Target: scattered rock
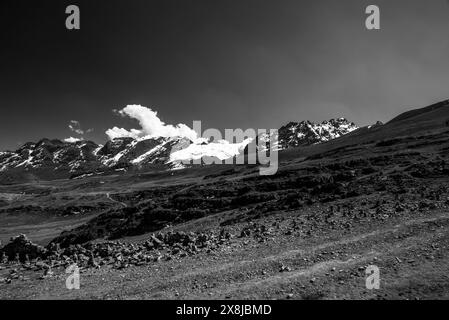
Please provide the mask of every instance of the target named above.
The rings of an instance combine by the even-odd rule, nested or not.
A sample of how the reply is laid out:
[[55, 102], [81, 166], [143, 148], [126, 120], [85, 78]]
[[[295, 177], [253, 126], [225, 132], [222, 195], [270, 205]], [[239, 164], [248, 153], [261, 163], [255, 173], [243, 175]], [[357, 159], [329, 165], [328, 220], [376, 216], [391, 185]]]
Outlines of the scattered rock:
[[16, 237], [11, 238], [10, 242], [4, 247], [1, 249], [2, 257], [2, 261], [5, 260], [5, 256], [9, 261], [24, 262], [28, 259], [42, 258], [46, 256], [47, 250], [43, 247], [33, 243], [23, 234]]
[[290, 272], [291, 270], [291, 268], [287, 266], [282, 265], [279, 271], [282, 272]]

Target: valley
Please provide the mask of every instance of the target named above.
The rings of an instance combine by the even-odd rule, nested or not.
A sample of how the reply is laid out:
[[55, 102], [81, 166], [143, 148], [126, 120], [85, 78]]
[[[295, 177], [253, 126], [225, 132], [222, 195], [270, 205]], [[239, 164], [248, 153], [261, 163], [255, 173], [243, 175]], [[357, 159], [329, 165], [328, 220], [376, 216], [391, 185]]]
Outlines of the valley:
[[[279, 154], [279, 170], [274, 176], [261, 176], [257, 165], [216, 165], [192, 167], [173, 171], [156, 169], [89, 176], [78, 179], [42, 180], [0, 185], [0, 233], [3, 247], [0, 251], [5, 261], [0, 264], [0, 297], [10, 299], [264, 299], [447, 299], [449, 290], [448, 266], [449, 252], [449, 127], [445, 124], [449, 116], [449, 106], [445, 102], [404, 114], [387, 123], [358, 129], [329, 141], [284, 149]], [[81, 267], [81, 290], [65, 289], [65, 268], [74, 263]], [[381, 286], [379, 290], [367, 290], [365, 269], [370, 264], [380, 268]], [[8, 242], [10, 238], [21, 233], [27, 234]]]

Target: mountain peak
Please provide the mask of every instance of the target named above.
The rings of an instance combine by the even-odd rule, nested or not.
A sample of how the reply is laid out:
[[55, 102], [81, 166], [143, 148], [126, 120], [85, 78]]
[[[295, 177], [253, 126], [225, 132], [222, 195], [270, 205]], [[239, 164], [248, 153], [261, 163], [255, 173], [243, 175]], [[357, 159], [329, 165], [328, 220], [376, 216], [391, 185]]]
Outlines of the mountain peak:
[[298, 122], [290, 122], [279, 129], [279, 143], [282, 149], [307, 145], [314, 144], [331, 140], [358, 129], [358, 128], [354, 123], [349, 121], [343, 117], [323, 121], [320, 123], [315, 123], [309, 120], [305, 120]]
[[[194, 142], [182, 137], [153, 137], [148, 136], [140, 138], [121, 137], [110, 140], [103, 145], [99, 145], [94, 142], [86, 140], [74, 141], [66, 141], [45, 138], [38, 141], [26, 143], [14, 152], [0, 152], [0, 172], [5, 172], [11, 170], [15, 172], [27, 172], [43, 179], [61, 178], [71, 176], [75, 177], [100, 173], [113, 172], [118, 170], [125, 171], [129, 169], [143, 169], [161, 165], [167, 169], [182, 168], [177, 161], [197, 159], [204, 156], [217, 158], [222, 160], [228, 157], [238, 156], [250, 141], [245, 141], [239, 144], [224, 143], [226, 141], [208, 141], [204, 139], [199, 139]], [[274, 146], [277, 150], [304, 145], [312, 144], [331, 140], [358, 128], [355, 125], [344, 118], [336, 118], [317, 124], [307, 120], [299, 122], [291, 122], [279, 129], [279, 143]]]

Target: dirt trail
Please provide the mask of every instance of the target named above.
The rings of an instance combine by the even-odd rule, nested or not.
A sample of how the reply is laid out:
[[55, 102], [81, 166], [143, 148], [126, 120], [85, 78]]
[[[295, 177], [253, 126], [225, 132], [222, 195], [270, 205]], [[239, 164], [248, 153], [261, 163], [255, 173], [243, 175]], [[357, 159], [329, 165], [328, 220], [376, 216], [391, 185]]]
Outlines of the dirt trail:
[[[445, 213], [434, 217], [407, 221], [402, 224], [386, 229], [381, 229], [353, 236], [337, 241], [333, 241], [302, 249], [290, 250], [266, 257], [262, 257], [252, 261], [244, 260], [228, 264], [212, 266], [187, 273], [179, 277], [185, 279], [199, 275], [214, 278], [224, 277], [229, 274], [239, 272], [243, 273], [262, 268], [268, 268], [270, 262], [295, 261], [305, 255], [312, 260], [319, 251], [330, 250], [338, 251], [349, 245], [355, 248], [349, 252], [351, 257], [345, 260], [337, 259], [331, 259], [319, 262], [287, 272], [269, 272], [264, 276], [233, 283], [222, 283], [221, 287], [214, 290], [217, 296], [223, 298], [235, 296], [253, 296], [254, 291], [259, 293], [276, 288], [289, 287], [297, 281], [303, 283], [337, 270], [342, 273], [347, 270], [358, 270], [357, 266], [375, 263], [382, 264], [382, 260], [394, 259], [397, 261], [401, 261], [397, 256], [409, 255], [414, 249], [424, 249], [426, 245], [431, 246], [438, 234], [431, 234], [423, 235], [429, 222], [448, 222], [449, 215]], [[444, 264], [440, 264], [442, 271], [447, 269]], [[191, 298], [199, 295], [195, 293], [186, 297]], [[448, 229], [446, 225], [443, 234], [447, 234]], [[416, 229], [411, 234], [409, 227]], [[327, 286], [336, 285], [328, 281]], [[405, 235], [404, 239], [398, 241], [396, 240]], [[363, 291], [363, 285], [358, 289]], [[174, 281], [179, 278], [175, 276]], [[388, 274], [388, 268], [385, 273]]]
[[[298, 237], [277, 237], [275, 241], [238, 247], [231, 251], [213, 255], [204, 253], [179, 260], [162, 261], [152, 264], [121, 270], [104, 268], [97, 270], [85, 270], [82, 274], [82, 291], [68, 291], [63, 286], [65, 274], [44, 280], [32, 280], [5, 285], [1, 285], [0, 296], [9, 298], [70, 299], [77, 298], [114, 299], [284, 299], [368, 299], [401, 298], [413, 299], [424, 295], [429, 298], [448, 298], [449, 286], [449, 231], [449, 213], [438, 212], [427, 216], [379, 226], [372, 230], [355, 230], [338, 240], [309, 240]], [[372, 291], [365, 289], [365, 267], [373, 264], [379, 267], [381, 274], [381, 289]], [[415, 285], [410, 286], [412, 278]], [[332, 232], [323, 229], [323, 233]]]
[[108, 199], [113, 202], [118, 203], [124, 206], [124, 207], [128, 207], [128, 205], [126, 203], [118, 201], [112, 198], [111, 199], [110, 193], [106, 193], [106, 195], [107, 199]]
[[[365, 269], [367, 265], [374, 264], [379, 265], [385, 281], [387, 294], [396, 294], [393, 283], [420, 269], [420, 274], [427, 274], [429, 270], [425, 263], [420, 266], [409, 265], [403, 262], [415, 258], [415, 251], [432, 251], [433, 244], [441, 240], [448, 241], [444, 236], [449, 234], [449, 214], [443, 213], [433, 217], [416, 219], [395, 225], [389, 228], [381, 228], [374, 231], [351, 235], [342, 240], [328, 242], [300, 249], [288, 250], [267, 256], [260, 256], [253, 260], [241, 260], [233, 262], [209, 261], [200, 266], [185, 266], [185, 271], [169, 278], [161, 285], [150, 285], [148, 291], [135, 295], [127, 296], [127, 298], [155, 298], [159, 297], [174, 298], [168, 288], [176, 288], [182, 298], [192, 299], [198, 297], [207, 299], [214, 298], [285, 298], [284, 292], [294, 292], [296, 297], [301, 298], [307, 297], [316, 291], [325, 292], [339, 292], [343, 296], [349, 291], [354, 298], [371, 297], [365, 287]], [[440, 281], [447, 271], [447, 256], [443, 255], [432, 263], [433, 270], [431, 283]], [[346, 259], [328, 259], [318, 261], [323, 250], [343, 252]], [[195, 288], [195, 283], [213, 281], [212, 288]], [[441, 232], [435, 233], [428, 232], [434, 223], [442, 223]], [[293, 265], [289, 272], [279, 272], [278, 264]], [[405, 269], [399, 276], [396, 269], [402, 264]], [[300, 261], [304, 256], [312, 264]], [[325, 298], [336, 298], [340, 296], [328, 296]], [[178, 288], [186, 288], [185, 292]], [[449, 286], [449, 282], [442, 284]]]
[[[219, 264], [216, 268], [212, 269], [209, 266], [205, 268], [196, 269], [183, 274], [174, 278], [193, 276], [201, 274], [204, 275], [210, 273], [220, 272], [232, 268], [238, 268], [244, 266], [249, 266], [252, 264], [258, 264], [277, 261], [299, 256], [303, 254], [309, 254], [318, 251], [349, 244], [362, 241], [367, 239], [381, 236], [392, 233], [398, 232], [400, 228], [411, 226], [417, 226], [425, 223], [443, 220], [449, 220], [449, 213], [444, 213], [432, 218], [423, 218], [407, 221], [402, 224], [395, 225], [394, 227], [380, 229], [370, 232], [353, 235], [341, 240], [326, 242], [318, 245], [303, 247], [305, 248], [284, 251], [273, 255], [262, 257], [256, 260], [242, 260], [223, 264]], [[338, 261], [338, 263], [342, 263], [342, 261]]]

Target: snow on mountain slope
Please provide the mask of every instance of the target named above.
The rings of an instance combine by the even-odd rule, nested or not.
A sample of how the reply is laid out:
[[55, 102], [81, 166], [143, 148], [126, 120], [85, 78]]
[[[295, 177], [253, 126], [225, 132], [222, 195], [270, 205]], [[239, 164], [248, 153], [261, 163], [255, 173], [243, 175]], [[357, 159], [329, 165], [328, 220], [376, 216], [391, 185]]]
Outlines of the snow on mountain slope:
[[185, 160], [195, 160], [200, 159], [204, 157], [215, 157], [221, 160], [229, 159], [240, 154], [244, 150], [245, 146], [249, 144], [253, 140], [249, 138], [240, 143], [230, 143], [225, 140], [220, 140], [215, 143], [210, 143], [206, 144], [201, 140], [195, 143], [190, 144], [188, 147], [172, 153], [170, 156], [170, 162], [180, 161]]
[[[254, 142], [249, 138], [240, 143], [230, 143], [224, 140], [212, 142], [200, 137], [192, 141], [186, 137], [122, 137], [113, 139], [101, 146], [91, 141], [72, 139], [64, 141], [53, 139], [43, 139], [36, 143], [26, 143], [15, 151], [0, 152], [0, 172], [7, 172], [11, 170], [15, 172], [25, 172], [31, 176], [46, 179], [68, 176], [87, 176], [95, 173], [125, 171], [132, 169], [142, 169], [149, 168], [155, 165], [164, 167], [169, 170], [184, 168], [183, 162], [207, 158], [215, 158], [223, 160], [244, 154], [244, 150], [256, 142], [258, 150], [265, 150], [270, 137], [268, 134], [259, 136]], [[343, 118], [335, 120], [325, 121], [320, 124], [305, 121], [298, 123], [290, 123], [279, 130], [279, 142], [275, 141], [272, 147], [277, 150], [304, 145], [317, 143], [330, 140], [352, 131], [358, 127]]]
[[309, 121], [291, 122], [279, 129], [279, 143], [282, 149], [325, 142], [334, 139], [358, 129], [358, 127], [353, 123], [344, 118], [339, 118], [337, 119], [332, 119], [328, 121], [324, 121], [321, 123], [314, 123]]
[[164, 147], [161, 145], [157, 145], [157, 146], [153, 148], [131, 161], [132, 164], [138, 164], [142, 163], [152, 155], [160, 151]]

